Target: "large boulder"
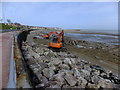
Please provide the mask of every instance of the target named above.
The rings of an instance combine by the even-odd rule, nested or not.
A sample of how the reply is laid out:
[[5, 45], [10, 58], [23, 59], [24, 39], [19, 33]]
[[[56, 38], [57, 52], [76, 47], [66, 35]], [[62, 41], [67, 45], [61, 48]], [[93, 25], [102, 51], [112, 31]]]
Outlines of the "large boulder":
[[50, 63], [50, 64], [57, 65], [62, 64], [62, 61], [57, 58], [54, 58]]
[[90, 66], [86, 65], [84, 65], [84, 69], [90, 72], [91, 72], [92, 68], [91, 70]]
[[42, 71], [44, 76], [48, 78], [50, 78], [54, 75], [54, 71], [49, 69], [50, 68], [44, 68]]
[[66, 64], [60, 64], [58, 67], [61, 69], [69, 70], [71, 68]]
[[92, 83], [97, 84], [98, 84], [99, 79], [100, 81], [100, 76], [94, 75], [96, 76], [91, 77], [91, 79]]
[[46, 88], [47, 86], [46, 90], [50, 90], [51, 88], [55, 88], [56, 89], [57, 87], [57, 90], [61, 90], [60, 87], [61, 89], [61, 84], [59, 82], [55, 81], [48, 81], [50, 82], [46, 83]]
[[87, 80], [82, 77], [79, 77], [77, 80], [78, 87], [79, 85], [81, 88], [85, 88], [88, 82], [87, 81]]
[[40, 63], [39, 64], [42, 71], [43, 69], [48, 67], [49, 66], [45, 63], [42, 62]]
[[88, 83], [87, 88], [97, 89], [100, 88], [97, 84], [94, 84]]
[[81, 77], [85, 77], [90, 76], [90, 72], [86, 70], [82, 69], [81, 69], [80, 73]]
[[40, 55], [38, 53], [32, 52], [30, 54], [33, 58], [38, 59], [40, 58]]
[[37, 48], [35, 49], [36, 53], [43, 53], [43, 49], [39, 48]]
[[48, 52], [44, 52], [44, 55], [48, 55], [50, 53]]
[[80, 77], [81, 74], [80, 73], [78, 69], [76, 67], [73, 72], [74, 72], [74, 76], [76, 77]]
[[62, 85], [66, 83], [64, 77], [65, 73], [64, 72], [60, 72], [62, 73], [59, 73], [53, 76], [53, 80], [57, 81]]
[[74, 76], [70, 74], [66, 74], [64, 77], [67, 82], [70, 86], [75, 86], [77, 82], [77, 80]]
[[40, 83], [44, 83], [48, 82], [48, 79], [44, 76], [41, 74], [36, 74], [37, 78], [39, 79]]
[[76, 64], [78, 62], [74, 59], [76, 58], [70, 58], [70, 60], [72, 64]]
[[69, 58], [65, 58], [64, 61], [65, 64], [71, 65], [72, 63], [70, 59]]
[[111, 83], [111, 81], [107, 79], [100, 78], [99, 82], [98, 80], [98, 85], [103, 88], [113, 88], [113, 83]]

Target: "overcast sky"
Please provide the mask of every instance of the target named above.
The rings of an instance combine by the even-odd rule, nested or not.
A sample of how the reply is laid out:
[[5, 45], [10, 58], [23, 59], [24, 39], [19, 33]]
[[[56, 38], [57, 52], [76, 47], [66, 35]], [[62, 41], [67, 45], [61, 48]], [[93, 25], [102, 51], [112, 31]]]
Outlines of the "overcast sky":
[[18, 22], [22, 24], [29, 25], [41, 26], [50, 27], [60, 27], [66, 29], [85, 29], [104, 30], [117, 30], [118, 28], [118, 6], [117, 2], [57, 2], [59, 3], [51, 2], [15, 2], [17, 3], [11, 2], [4, 2], [3, 4], [2, 2], [3, 8], [3, 14], [6, 20], [7, 19], [11, 19], [11, 21], [16, 22]]

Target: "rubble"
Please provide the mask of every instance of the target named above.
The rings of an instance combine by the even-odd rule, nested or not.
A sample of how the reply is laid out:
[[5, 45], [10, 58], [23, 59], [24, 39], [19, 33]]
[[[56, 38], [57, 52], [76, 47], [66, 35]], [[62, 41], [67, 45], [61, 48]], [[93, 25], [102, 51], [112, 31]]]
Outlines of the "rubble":
[[[113, 84], [120, 84], [120, 79], [115, 77], [111, 74], [113, 72], [108, 72], [104, 70], [100, 67], [92, 66], [91, 65], [88, 61], [82, 60], [84, 59], [79, 58], [71, 53], [67, 52], [55, 52], [48, 48], [49, 47], [38, 46], [34, 44], [34, 48], [29, 42], [24, 42], [22, 47], [25, 58], [27, 60], [26, 62], [30, 68], [36, 76], [39, 81], [39, 83], [34, 86], [37, 88], [67, 88], [77, 87], [82, 88], [112, 88], [116, 85]], [[77, 41], [70, 42], [66, 42], [66, 44], [68, 43], [71, 45], [77, 45], [79, 42], [79, 40], [75, 40]], [[85, 42], [83, 46], [84, 46], [89, 43], [82, 41]]]

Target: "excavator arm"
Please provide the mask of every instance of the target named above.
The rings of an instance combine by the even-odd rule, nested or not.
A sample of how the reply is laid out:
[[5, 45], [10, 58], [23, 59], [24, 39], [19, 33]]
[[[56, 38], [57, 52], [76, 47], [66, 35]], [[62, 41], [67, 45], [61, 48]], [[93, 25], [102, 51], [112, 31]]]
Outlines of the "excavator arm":
[[58, 42], [61, 43], [59, 42], [64, 42], [64, 31], [62, 29], [62, 31], [58, 36]]
[[51, 32], [46, 35], [42, 35], [42, 37], [47, 38], [49, 38], [51, 34], [57, 34], [58, 36], [58, 32]]

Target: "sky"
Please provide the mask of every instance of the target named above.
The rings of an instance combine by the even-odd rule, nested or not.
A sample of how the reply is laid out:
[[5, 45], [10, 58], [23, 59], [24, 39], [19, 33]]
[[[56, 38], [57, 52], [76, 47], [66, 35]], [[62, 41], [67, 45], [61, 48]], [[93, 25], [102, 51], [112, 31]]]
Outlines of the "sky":
[[2, 4], [3, 14], [3, 18], [5, 19], [9, 19], [13, 22], [18, 22], [25, 25], [37, 26], [52, 27], [59, 27], [65, 29], [79, 29], [98, 30], [118, 30], [118, 3], [116, 2], [3, 2]]

